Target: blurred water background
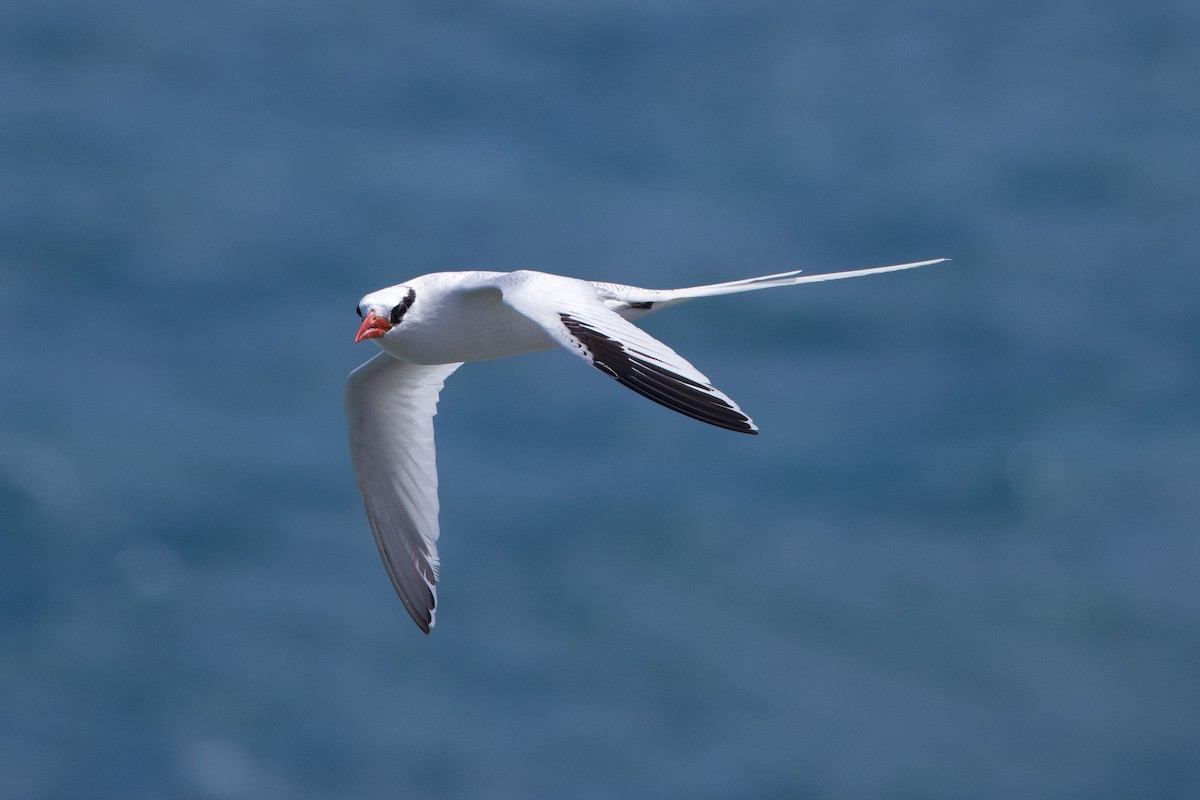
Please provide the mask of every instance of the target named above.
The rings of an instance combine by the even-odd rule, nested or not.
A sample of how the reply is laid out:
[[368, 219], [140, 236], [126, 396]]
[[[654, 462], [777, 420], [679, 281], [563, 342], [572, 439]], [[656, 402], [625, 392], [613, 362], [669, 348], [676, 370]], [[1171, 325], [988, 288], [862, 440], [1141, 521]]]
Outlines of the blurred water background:
[[[0, 10], [0, 798], [1197, 798], [1200, 790], [1200, 5], [1182, 0], [1023, 2], [513, 2], [16, 0]], [[442, 604], [433, 636], [421, 636], [393, 594], [371, 538], [344, 450], [343, 378], [375, 348], [352, 344], [360, 295], [430, 270], [522, 267], [665, 288], [799, 268], [826, 271], [941, 256], [955, 262], [913, 272], [696, 302], [645, 323], [735, 397], [763, 428], [761, 437], [736, 436], [664, 411], [560, 352], [468, 367], [448, 382], [438, 420], [442, 482]]]

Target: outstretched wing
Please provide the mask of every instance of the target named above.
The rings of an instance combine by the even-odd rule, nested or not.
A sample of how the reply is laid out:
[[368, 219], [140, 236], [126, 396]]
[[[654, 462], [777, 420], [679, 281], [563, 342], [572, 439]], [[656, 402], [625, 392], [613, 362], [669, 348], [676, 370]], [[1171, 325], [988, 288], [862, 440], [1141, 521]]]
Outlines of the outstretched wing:
[[426, 366], [404, 363], [382, 352], [352, 372], [347, 381], [346, 402], [351, 459], [377, 546], [396, 592], [418, 626], [427, 634], [435, 622], [436, 588], [439, 562], [436, 544], [439, 534], [436, 458], [433, 419], [443, 382], [460, 364]]
[[712, 425], [744, 433], [757, 433], [757, 427], [732, 399], [711, 385], [710, 380], [676, 352], [604, 305], [590, 282], [539, 273], [515, 272], [499, 283], [505, 304], [539, 324], [556, 342], [634, 391], [668, 408]]

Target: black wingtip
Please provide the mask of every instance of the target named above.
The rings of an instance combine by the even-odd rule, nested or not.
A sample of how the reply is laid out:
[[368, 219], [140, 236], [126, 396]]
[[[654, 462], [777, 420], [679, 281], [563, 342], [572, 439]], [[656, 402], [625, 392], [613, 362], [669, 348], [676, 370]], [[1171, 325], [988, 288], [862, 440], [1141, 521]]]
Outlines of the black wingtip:
[[714, 426], [742, 433], [758, 433], [753, 423], [741, 410], [713, 392], [712, 387], [678, 374], [658, 364], [630, 352], [619, 342], [565, 313], [560, 313], [560, 318], [570, 334], [586, 348], [594, 366], [629, 388], [647, 398], [674, 411]]
[[433, 615], [436, 604], [436, 599], [430, 591], [427, 605], [413, 605], [400, 591], [396, 586], [399, 598], [413, 621], [422, 632], [428, 635], [434, 625]]

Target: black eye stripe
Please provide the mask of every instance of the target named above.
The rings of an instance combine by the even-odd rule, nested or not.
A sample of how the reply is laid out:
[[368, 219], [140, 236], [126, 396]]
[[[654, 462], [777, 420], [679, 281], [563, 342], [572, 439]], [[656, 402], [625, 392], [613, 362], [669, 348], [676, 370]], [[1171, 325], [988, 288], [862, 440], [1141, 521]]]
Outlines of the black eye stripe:
[[356, 306], [356, 311], [357, 315], [361, 318], [363, 316], [361, 307], [360, 306]]
[[389, 315], [389, 320], [392, 325], [398, 324], [405, 313], [411, 306], [415, 300], [415, 291], [410, 288], [402, 301], [392, 309]]

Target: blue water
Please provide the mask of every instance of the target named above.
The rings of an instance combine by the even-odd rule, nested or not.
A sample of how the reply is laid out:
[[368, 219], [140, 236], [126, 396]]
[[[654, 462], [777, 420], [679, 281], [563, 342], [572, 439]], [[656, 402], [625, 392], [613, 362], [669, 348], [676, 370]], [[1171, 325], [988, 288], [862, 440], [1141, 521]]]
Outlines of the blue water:
[[[1200, 7], [1191, 2], [338, 3], [62, 1], [6, 3], [0, 15], [0, 798], [1193, 798], [1200, 792]], [[646, 321], [754, 416], [762, 436], [736, 436], [666, 412], [560, 352], [465, 367], [447, 384], [439, 418], [444, 563], [438, 626], [428, 639], [411, 624], [379, 563], [345, 453], [342, 381], [374, 348], [352, 344], [360, 295], [430, 270], [522, 267], [665, 288], [798, 268], [822, 271], [941, 256], [955, 262], [914, 272], [697, 302]]]

